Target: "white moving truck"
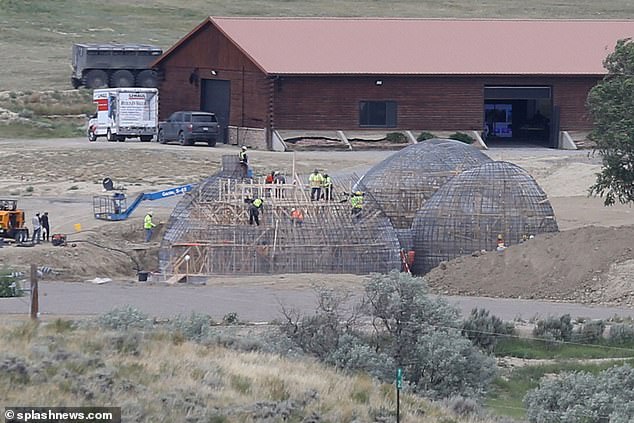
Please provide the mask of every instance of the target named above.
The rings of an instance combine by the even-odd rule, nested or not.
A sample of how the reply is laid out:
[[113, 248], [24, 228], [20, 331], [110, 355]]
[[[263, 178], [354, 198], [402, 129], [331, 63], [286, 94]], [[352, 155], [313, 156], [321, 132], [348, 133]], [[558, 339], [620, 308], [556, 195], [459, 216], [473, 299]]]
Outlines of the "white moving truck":
[[93, 97], [93, 102], [97, 104], [97, 110], [88, 123], [87, 133], [89, 141], [94, 141], [101, 136], [105, 136], [108, 141], [118, 141], [123, 142], [127, 138], [137, 137], [144, 142], [150, 141], [157, 134], [158, 122], [158, 90], [154, 88], [108, 88], [94, 90]]

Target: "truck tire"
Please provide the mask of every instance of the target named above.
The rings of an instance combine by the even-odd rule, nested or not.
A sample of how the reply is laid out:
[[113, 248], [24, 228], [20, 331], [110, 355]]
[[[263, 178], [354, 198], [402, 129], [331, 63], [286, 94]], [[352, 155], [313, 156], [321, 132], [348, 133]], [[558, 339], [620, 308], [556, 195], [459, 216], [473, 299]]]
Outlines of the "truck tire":
[[124, 142], [126, 141], [126, 137], [124, 136], [116, 136], [116, 140], [119, 142]]
[[14, 238], [17, 243], [24, 243], [28, 241], [28, 230], [18, 229], [15, 233]]
[[97, 138], [97, 137], [93, 129], [89, 129], [88, 132], [88, 138], [89, 142], [95, 142]]
[[141, 142], [149, 142], [151, 141], [153, 137], [150, 135], [148, 136], [141, 136], [139, 137]]
[[210, 147], [214, 147], [216, 144], [216, 140], [211, 140], [213, 141], [208, 141], [208, 146]]
[[165, 144], [166, 142], [165, 136], [163, 130], [160, 130], [158, 133], [157, 138], [159, 143], [161, 144]]
[[151, 88], [156, 88], [158, 85], [158, 80], [156, 72], [152, 70], [143, 70], [137, 75], [136, 80], [136, 86], [140, 87]]
[[134, 87], [134, 75], [128, 70], [118, 70], [112, 73], [110, 80], [110, 85], [117, 88]]
[[107, 131], [106, 136], [107, 141], [112, 142], [116, 141], [116, 136], [112, 134], [111, 130], [108, 127]]
[[103, 88], [108, 87], [108, 74], [103, 70], [98, 69], [94, 69], [87, 72], [84, 77], [84, 84], [87, 88], [94, 89]]

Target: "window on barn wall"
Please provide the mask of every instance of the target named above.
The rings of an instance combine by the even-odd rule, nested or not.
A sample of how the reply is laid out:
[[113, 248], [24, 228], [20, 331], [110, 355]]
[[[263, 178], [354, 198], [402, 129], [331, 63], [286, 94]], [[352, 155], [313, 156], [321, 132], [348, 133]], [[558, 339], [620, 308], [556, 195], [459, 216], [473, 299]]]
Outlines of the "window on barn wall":
[[359, 125], [363, 127], [396, 127], [397, 117], [397, 103], [394, 101], [361, 101], [359, 109]]

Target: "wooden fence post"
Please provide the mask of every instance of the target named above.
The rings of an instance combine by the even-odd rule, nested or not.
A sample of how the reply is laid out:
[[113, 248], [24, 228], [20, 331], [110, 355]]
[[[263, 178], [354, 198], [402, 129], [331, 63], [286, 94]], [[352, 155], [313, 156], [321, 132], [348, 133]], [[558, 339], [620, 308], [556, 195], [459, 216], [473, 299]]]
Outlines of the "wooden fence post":
[[36, 264], [31, 264], [30, 273], [31, 297], [31, 301], [30, 314], [32, 320], [37, 320], [39, 312], [39, 293], [38, 289], [37, 268]]

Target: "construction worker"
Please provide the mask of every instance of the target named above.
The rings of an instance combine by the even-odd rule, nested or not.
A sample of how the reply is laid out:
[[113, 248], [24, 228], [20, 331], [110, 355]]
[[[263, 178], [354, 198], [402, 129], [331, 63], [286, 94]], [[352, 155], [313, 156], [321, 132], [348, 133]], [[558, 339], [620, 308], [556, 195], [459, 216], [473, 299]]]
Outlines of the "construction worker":
[[152, 211], [148, 211], [144, 219], [145, 241], [145, 242], [149, 242], [151, 239], [153, 231], [153, 229], [156, 225], [153, 223], [152, 218]]
[[318, 169], [315, 169], [313, 173], [309, 176], [309, 182], [311, 189], [311, 201], [318, 201], [321, 196], [321, 190], [323, 183], [324, 179], [322, 175], [320, 174]]
[[248, 161], [247, 148], [246, 146], [242, 146], [240, 150], [238, 155], [239, 159], [239, 162], [242, 167], [242, 173], [243, 177], [247, 177], [248, 175]]
[[327, 201], [332, 201], [333, 199], [333, 195], [332, 188], [333, 190], [332, 178], [326, 173], [325, 172], [323, 176], [324, 178], [323, 184], [324, 192], [324, 199]]
[[259, 197], [250, 201], [249, 210], [249, 223], [251, 226], [254, 222], [258, 226], [260, 225], [259, 218], [259, 214], [263, 206], [263, 200]]
[[[272, 184], [274, 183], [274, 179], [275, 171], [271, 171], [271, 173], [266, 176], [265, 180], [265, 184]], [[265, 195], [266, 197], [270, 197], [271, 195], [271, 188], [265, 188]]]
[[291, 209], [291, 213], [290, 215], [293, 226], [301, 226], [303, 223], [304, 218], [302, 210], [297, 208], [293, 208]]
[[49, 219], [48, 212], [43, 212], [45, 213], [41, 216], [40, 221], [42, 229], [42, 239], [47, 242], [49, 241], [50, 233], [50, 223]]
[[36, 215], [32, 217], [33, 232], [32, 237], [32, 244], [38, 243], [39, 244], [40, 243], [41, 235], [41, 221], [40, 214], [36, 212]]
[[[286, 180], [283, 174], [282, 175], [279, 171], [275, 171], [274, 174], [274, 179], [273, 183], [276, 184], [286, 184]], [[284, 196], [284, 190], [280, 188], [276, 188], [275, 190], [275, 194], [276, 198], [283, 198]]]
[[351, 213], [354, 218], [359, 218], [363, 208], [364, 193], [360, 191], [357, 191], [352, 195], [350, 197]]

